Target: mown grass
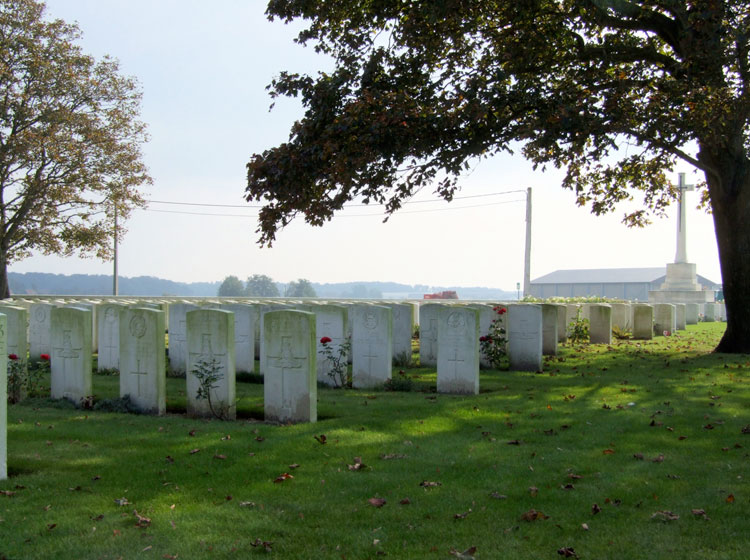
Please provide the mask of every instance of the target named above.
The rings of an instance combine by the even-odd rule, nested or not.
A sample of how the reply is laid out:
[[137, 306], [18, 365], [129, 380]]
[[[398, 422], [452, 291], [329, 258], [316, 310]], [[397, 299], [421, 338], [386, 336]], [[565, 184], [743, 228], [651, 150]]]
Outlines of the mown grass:
[[[319, 390], [319, 423], [288, 426], [262, 424], [262, 384], [238, 383], [238, 422], [191, 420], [184, 417], [184, 379], [168, 379], [168, 415], [160, 418], [72, 409], [37, 399], [9, 407], [9, 477], [0, 487], [0, 558], [227, 558], [248, 557], [307, 558], [444, 558], [476, 546], [475, 558], [560, 558], [558, 550], [584, 558], [746, 558], [750, 542], [747, 521], [750, 510], [750, 435], [742, 432], [750, 422], [750, 357], [710, 354], [724, 328], [719, 322], [690, 327], [686, 333], [649, 342], [619, 341], [612, 345], [562, 349], [558, 357], [547, 360], [544, 374], [482, 370], [480, 395], [467, 397], [434, 394], [435, 372], [426, 368], [394, 368], [394, 376], [413, 378], [413, 392]], [[97, 398], [115, 398], [118, 390], [117, 376], [94, 376]], [[532, 509], [544, 515], [531, 522], [521, 518]], [[152, 521], [138, 528], [134, 510]], [[387, 500], [381, 508], [369, 504], [371, 497]], [[273, 482], [285, 472], [294, 478]], [[357, 456], [365, 466], [353, 471]]]

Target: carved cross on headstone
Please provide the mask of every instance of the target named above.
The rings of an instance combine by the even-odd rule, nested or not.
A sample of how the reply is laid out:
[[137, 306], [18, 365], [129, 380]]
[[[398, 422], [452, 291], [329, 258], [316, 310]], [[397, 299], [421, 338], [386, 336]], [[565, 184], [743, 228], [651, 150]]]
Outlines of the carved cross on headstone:
[[137, 388], [137, 394], [140, 398], [142, 396], [141, 391], [141, 387], [140, 385], [141, 379], [145, 379], [145, 377], [149, 375], [147, 371], [142, 371], [140, 366], [141, 362], [141, 358], [139, 356], [136, 360], [136, 371], [131, 371], [131, 375], [135, 376]]
[[362, 356], [367, 359], [367, 369], [368, 373], [373, 374], [373, 361], [382, 358], [376, 351], [373, 350], [374, 343], [368, 340], [367, 344], [368, 348], [367, 352]]
[[281, 377], [281, 399], [282, 403], [280, 413], [282, 419], [292, 418], [293, 410], [292, 396], [288, 390], [290, 384], [296, 384], [291, 379], [287, 380], [287, 375], [298, 374], [305, 374], [304, 366], [307, 356], [303, 355], [295, 355], [291, 336], [281, 336], [279, 355], [267, 355], [268, 367], [280, 369]]
[[675, 263], [687, 263], [686, 244], [686, 201], [685, 197], [686, 192], [695, 190], [694, 185], [687, 185], [685, 182], [685, 173], [678, 173], [678, 188], [680, 192], [677, 229], [677, 245]]
[[450, 344], [454, 347], [451, 350], [452, 357], [450, 357], [446, 360], [451, 368], [450, 371], [454, 380], [456, 380], [460, 377], [458, 372], [459, 368], [464, 366], [465, 362], [465, 358], [462, 353], [459, 353], [459, 340], [451, 341], [450, 340]]
[[69, 377], [73, 370], [70, 366], [70, 361], [80, 358], [81, 354], [82, 348], [74, 348], [72, 342], [72, 330], [63, 330], [62, 335], [62, 346], [53, 348], [53, 359], [60, 359], [63, 376], [63, 397], [67, 397], [71, 393], [67, 389], [75, 387], [79, 384], [78, 380], [71, 380]]

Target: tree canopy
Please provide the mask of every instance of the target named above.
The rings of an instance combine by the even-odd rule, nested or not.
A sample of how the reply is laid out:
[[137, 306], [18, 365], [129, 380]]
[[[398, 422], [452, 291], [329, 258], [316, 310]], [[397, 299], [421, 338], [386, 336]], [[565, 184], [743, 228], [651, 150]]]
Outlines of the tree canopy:
[[7, 264], [26, 258], [34, 251], [50, 254], [70, 255], [74, 253], [110, 258], [115, 234], [115, 208], [121, 220], [126, 219], [133, 208], [145, 202], [136, 188], [151, 181], [142, 159], [141, 146], [147, 139], [144, 123], [139, 120], [141, 94], [134, 79], [120, 75], [117, 61], [108, 58], [98, 61], [83, 52], [76, 42], [80, 36], [78, 26], [59, 21], [44, 20], [44, 4], [33, 0], [0, 0], [0, 293], [8, 296]]
[[225, 278], [219, 287], [217, 296], [222, 297], [241, 297], [246, 295], [246, 291], [245, 286], [237, 276], [230, 275]]
[[287, 286], [284, 293], [285, 297], [317, 297], [317, 293], [309, 280], [305, 279], [298, 279], [298, 280], [290, 282]]
[[254, 274], [246, 280], [246, 296], [271, 297], [279, 297], [280, 295], [279, 289], [273, 279], [266, 275]]
[[289, 141], [250, 158], [246, 199], [265, 202], [259, 217], [260, 243], [272, 244], [279, 229], [301, 214], [312, 225], [321, 225], [353, 198], [385, 204], [386, 215], [395, 211], [416, 192], [426, 186], [450, 201], [462, 172], [479, 159], [521, 146], [522, 154], [537, 166], [553, 165], [567, 170], [563, 185], [576, 193], [578, 203], [599, 214], [613, 210], [619, 202], [639, 197], [642, 207], [623, 216], [628, 225], [645, 225], [653, 213], [661, 214], [676, 194], [666, 175], [679, 159], [704, 172], [704, 198], [713, 210], [730, 321], [720, 349], [750, 352], [750, 311], [739, 310], [750, 308], [750, 263], [743, 262], [741, 247], [750, 246], [750, 225], [743, 226], [750, 209], [750, 58], [750, 7], [745, 0], [536, 0], [522, 3], [499, 0], [456, 0], [404, 2], [400, 0], [317, 2], [309, 0], [270, 0], [267, 11], [269, 19], [303, 19], [308, 23], [297, 39], [334, 58], [335, 69], [313, 76], [284, 72], [271, 84], [272, 96], [299, 96], [305, 108], [304, 117], [292, 126]]

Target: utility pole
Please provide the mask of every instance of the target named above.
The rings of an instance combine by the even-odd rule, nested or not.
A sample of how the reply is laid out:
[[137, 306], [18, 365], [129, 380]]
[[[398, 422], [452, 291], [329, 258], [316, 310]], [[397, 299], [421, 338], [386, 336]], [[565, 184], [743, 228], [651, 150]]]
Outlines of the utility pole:
[[530, 295], [530, 270], [531, 248], [531, 228], [532, 206], [532, 187], [527, 188], [526, 201], [526, 224], [525, 247], [524, 272], [523, 294], [526, 296]]
[[113, 295], [115, 296], [119, 295], [118, 274], [118, 215], [116, 203], [113, 204], [114, 210], [114, 235], [113, 258], [114, 262], [113, 277]]

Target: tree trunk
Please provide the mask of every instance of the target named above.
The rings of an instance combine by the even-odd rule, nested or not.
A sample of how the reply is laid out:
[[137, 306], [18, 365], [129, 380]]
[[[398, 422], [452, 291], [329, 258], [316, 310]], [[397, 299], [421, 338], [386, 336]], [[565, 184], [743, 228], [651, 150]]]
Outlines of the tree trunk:
[[10, 293], [8, 277], [7, 268], [7, 261], [5, 257], [5, 253], [3, 251], [0, 255], [0, 296], [3, 300], [10, 297]]
[[715, 169], [720, 169], [720, 177], [707, 175], [720, 261], [727, 318], [727, 329], [715, 351], [729, 353], [750, 353], [750, 178], [748, 161], [740, 157], [740, 161], [717, 161], [718, 165]]

